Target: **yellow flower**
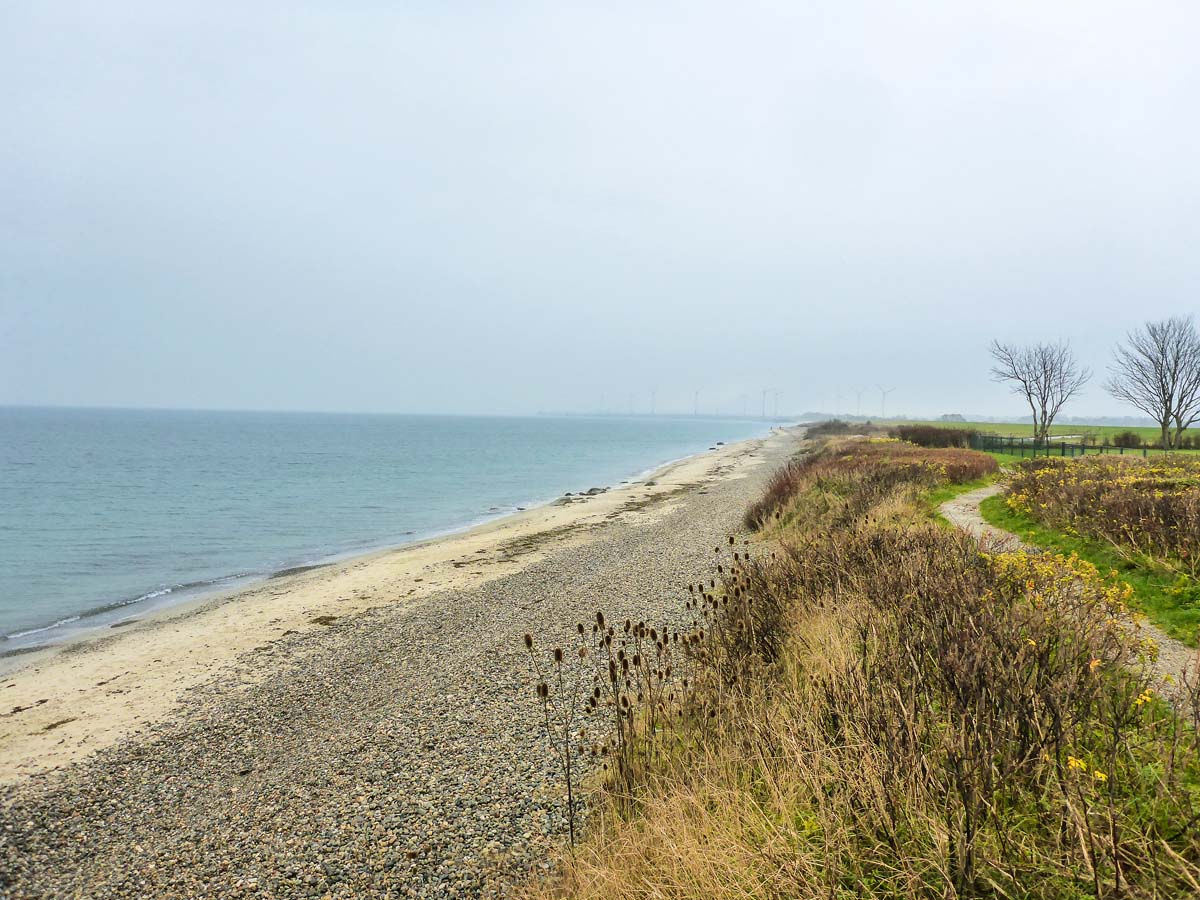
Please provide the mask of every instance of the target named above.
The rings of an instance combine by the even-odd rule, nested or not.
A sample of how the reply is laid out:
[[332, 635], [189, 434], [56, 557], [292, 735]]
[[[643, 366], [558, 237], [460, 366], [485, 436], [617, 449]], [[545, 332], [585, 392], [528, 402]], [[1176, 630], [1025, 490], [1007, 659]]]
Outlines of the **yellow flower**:
[[1093, 775], [1094, 779], [1102, 784], [1108, 780], [1108, 775], [1100, 770], [1094, 770]]
[[1101, 660], [1097, 658], [1093, 658], [1089, 664], [1089, 670], [1093, 672], [1101, 665]]

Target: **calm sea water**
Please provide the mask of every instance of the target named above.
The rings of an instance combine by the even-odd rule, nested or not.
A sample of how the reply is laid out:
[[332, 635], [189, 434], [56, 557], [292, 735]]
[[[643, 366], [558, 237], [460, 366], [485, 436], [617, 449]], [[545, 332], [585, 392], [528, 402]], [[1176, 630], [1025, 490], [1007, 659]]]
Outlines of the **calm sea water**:
[[161, 605], [292, 567], [428, 537], [559, 496], [628, 479], [662, 463], [726, 442], [766, 433], [766, 423], [696, 418], [516, 418], [238, 413], [0, 408], [0, 655], [58, 639], [88, 627], [104, 626]]

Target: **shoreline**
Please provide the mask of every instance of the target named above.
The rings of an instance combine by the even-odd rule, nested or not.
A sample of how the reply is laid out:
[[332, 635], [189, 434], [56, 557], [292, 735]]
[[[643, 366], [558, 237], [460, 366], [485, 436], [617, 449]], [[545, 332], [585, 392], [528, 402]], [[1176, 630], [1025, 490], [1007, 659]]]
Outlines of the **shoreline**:
[[198, 597], [158, 609], [122, 625], [8, 658], [16, 664], [0, 675], [0, 783], [12, 783], [39, 776], [107, 747], [167, 716], [186, 692], [234, 665], [247, 652], [264, 651], [286, 637], [340, 625], [339, 621], [376, 607], [414, 605], [438, 591], [473, 588], [525, 568], [552, 548], [586, 540], [589, 533], [618, 518], [633, 520], [668, 509], [673, 494], [729, 476], [772, 441], [795, 436], [791, 429], [773, 428], [766, 435], [724, 445], [658, 467], [639, 478], [594, 494], [577, 494], [506, 515], [461, 530], [270, 577], [236, 589]]
[[[432, 542], [455, 537], [519, 515], [563, 502], [585, 499], [650, 480], [677, 464], [727, 446], [726, 442], [716, 442], [715, 446], [637, 470], [621, 481], [557, 496], [523, 501], [523, 505], [488, 510], [458, 524], [433, 529], [406, 539], [364, 542], [359, 548], [315, 556], [275, 570], [263, 569], [220, 576], [204, 582], [183, 583], [150, 589], [137, 597], [115, 600], [85, 609], [66, 618], [25, 629], [0, 639], [0, 680], [24, 668], [32, 658], [89, 641], [103, 640], [111, 629], [124, 628], [179, 610], [189, 609], [200, 603], [213, 602], [260, 587], [268, 582], [317, 569], [352, 563], [360, 559], [422, 546]], [[23, 643], [20, 638], [47, 633], [47, 640]], [[766, 440], [779, 426], [771, 426], [765, 434], [747, 440]], [[4, 646], [10, 642], [17, 644], [9, 649]]]

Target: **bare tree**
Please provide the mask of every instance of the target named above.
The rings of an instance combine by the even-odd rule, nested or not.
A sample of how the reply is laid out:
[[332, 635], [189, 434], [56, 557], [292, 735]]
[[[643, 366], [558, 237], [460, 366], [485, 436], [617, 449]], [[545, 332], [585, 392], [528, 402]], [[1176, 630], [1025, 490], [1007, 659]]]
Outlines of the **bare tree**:
[[1179, 446], [1184, 431], [1200, 417], [1200, 339], [1191, 316], [1178, 316], [1145, 324], [1127, 335], [1126, 342], [1116, 348], [1114, 361], [1110, 366], [1110, 376], [1105, 386], [1110, 394], [1148, 414], [1159, 424], [1163, 450]]
[[1080, 366], [1066, 342], [1020, 346], [993, 341], [988, 349], [995, 362], [992, 373], [995, 380], [1010, 384], [1014, 393], [1024, 397], [1032, 412], [1035, 441], [1046, 442], [1052, 424], [1063, 405], [1076, 394], [1091, 377], [1090, 369]]

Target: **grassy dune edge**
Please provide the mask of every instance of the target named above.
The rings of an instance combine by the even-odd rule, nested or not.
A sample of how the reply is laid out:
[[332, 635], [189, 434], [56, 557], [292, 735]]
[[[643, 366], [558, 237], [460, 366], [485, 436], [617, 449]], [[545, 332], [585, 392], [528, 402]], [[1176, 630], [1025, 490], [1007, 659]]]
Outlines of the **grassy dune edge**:
[[[1172, 711], [1148, 666], [1151, 649], [1121, 625], [1131, 591], [1078, 556], [1002, 553], [930, 521], [930, 500], [987, 480], [997, 467], [988, 455], [962, 450], [926, 450], [892, 442], [841, 441], [784, 467], [746, 517], [760, 540], [719, 549], [710, 578], [693, 586], [677, 625], [597, 622], [581, 639], [582, 658], [597, 660], [592, 680], [579, 676], [588, 709], [616, 723], [622, 737], [594, 749], [606, 759], [602, 783], [590, 786], [591, 818], [585, 839], [561, 859], [554, 879], [527, 887], [526, 898], [843, 897], [1177, 897], [1200, 891], [1200, 685], [1185, 677]], [[544, 702], [564, 703], [570, 692], [549, 678]], [[570, 745], [577, 737], [570, 723], [561, 733]]]

